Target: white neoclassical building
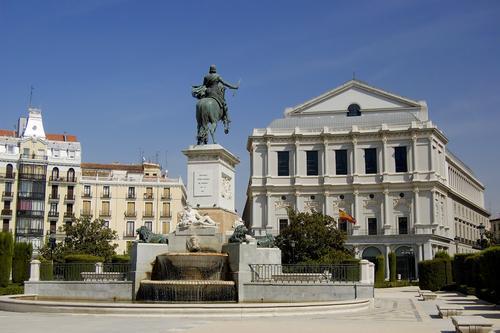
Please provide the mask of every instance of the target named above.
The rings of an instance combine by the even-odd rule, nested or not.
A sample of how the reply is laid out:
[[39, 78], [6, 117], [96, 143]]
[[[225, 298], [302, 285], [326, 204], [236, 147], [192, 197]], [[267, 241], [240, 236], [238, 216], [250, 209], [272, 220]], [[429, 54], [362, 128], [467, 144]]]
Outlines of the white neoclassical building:
[[345, 230], [348, 236], [347, 244], [352, 247], [358, 257], [369, 258], [396, 252], [398, 272], [404, 278], [416, 278], [417, 261], [432, 258], [437, 251], [442, 250], [451, 253], [473, 251], [479, 238], [478, 226], [482, 223], [488, 228], [488, 213], [484, 206], [484, 186], [469, 168], [447, 149], [448, 138], [429, 118], [427, 104], [390, 93], [356, 80], [351, 81], [293, 108], [286, 108], [283, 118], [274, 120], [265, 128], [254, 129], [248, 140], [247, 148], [250, 154], [251, 168], [244, 218], [257, 236], [269, 233], [276, 235], [288, 225], [287, 206], [300, 211], [315, 210], [336, 217], [341, 209], [352, 215], [357, 223], [339, 222], [339, 228]]

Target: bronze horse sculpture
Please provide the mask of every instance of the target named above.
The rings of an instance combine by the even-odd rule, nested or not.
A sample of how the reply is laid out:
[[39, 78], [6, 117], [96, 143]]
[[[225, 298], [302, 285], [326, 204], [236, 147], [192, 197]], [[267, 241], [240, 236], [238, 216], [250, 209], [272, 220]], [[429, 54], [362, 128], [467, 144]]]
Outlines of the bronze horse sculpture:
[[199, 99], [196, 105], [197, 133], [197, 145], [208, 144], [208, 136], [210, 135], [214, 144], [216, 144], [215, 135], [218, 121], [223, 121], [225, 134], [229, 133], [229, 126], [230, 122], [227, 105], [225, 99], [225, 91], [226, 87], [233, 89], [239, 89], [239, 83], [235, 86], [224, 81], [221, 76], [217, 73], [215, 65], [211, 65], [208, 73], [204, 78], [203, 84], [198, 86], [193, 86], [192, 91], [192, 96]]

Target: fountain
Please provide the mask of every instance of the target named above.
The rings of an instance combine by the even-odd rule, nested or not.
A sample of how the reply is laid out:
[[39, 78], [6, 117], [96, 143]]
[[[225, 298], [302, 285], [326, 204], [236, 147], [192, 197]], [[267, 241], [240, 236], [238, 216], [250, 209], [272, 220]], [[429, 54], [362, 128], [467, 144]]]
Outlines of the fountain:
[[141, 281], [136, 299], [141, 301], [170, 302], [226, 302], [235, 301], [236, 294], [234, 281], [229, 281], [225, 279], [227, 275], [227, 254], [217, 253], [169, 253], [157, 256], [151, 274], [151, 279]]

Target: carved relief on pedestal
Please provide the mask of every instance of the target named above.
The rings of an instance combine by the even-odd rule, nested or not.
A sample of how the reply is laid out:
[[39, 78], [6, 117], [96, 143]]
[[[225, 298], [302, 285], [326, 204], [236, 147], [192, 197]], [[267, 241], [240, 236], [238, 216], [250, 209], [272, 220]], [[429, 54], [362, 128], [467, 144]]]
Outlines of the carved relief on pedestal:
[[232, 191], [231, 178], [228, 176], [224, 174], [222, 174], [221, 181], [221, 196], [224, 198], [228, 199], [232, 199]]

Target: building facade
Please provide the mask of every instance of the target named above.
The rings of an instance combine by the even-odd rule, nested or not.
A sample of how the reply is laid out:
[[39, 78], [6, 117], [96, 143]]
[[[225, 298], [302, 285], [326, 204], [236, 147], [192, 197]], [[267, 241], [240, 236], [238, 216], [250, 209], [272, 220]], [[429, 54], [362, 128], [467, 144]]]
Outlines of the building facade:
[[284, 118], [273, 120], [266, 128], [254, 129], [248, 140], [247, 148], [250, 154], [251, 170], [244, 215], [255, 235], [277, 234], [288, 225], [287, 207], [302, 211], [316, 210], [338, 218], [340, 208], [356, 219], [356, 224], [340, 221], [338, 227], [348, 234], [347, 244], [359, 258], [370, 258], [395, 252], [398, 259], [398, 272], [404, 278], [416, 278], [418, 261], [432, 258], [438, 250], [451, 253], [472, 251], [479, 236], [477, 226], [481, 223], [487, 226], [489, 213], [484, 209], [484, 186], [467, 166], [447, 150], [448, 139], [429, 118], [425, 101], [416, 101], [387, 92], [356, 80], [352, 80], [337, 88], [293, 108], [286, 108]]
[[[16, 242], [31, 242], [35, 250], [42, 246], [47, 235], [54, 233], [63, 239], [62, 226], [67, 223], [72, 223], [76, 217], [87, 216], [104, 219], [109, 226], [117, 231], [118, 235], [119, 252], [125, 250], [127, 241], [135, 239], [135, 232], [131, 231], [132, 222], [134, 228], [144, 225], [159, 233], [168, 233], [177, 224], [177, 212], [182, 211], [182, 204], [185, 200], [185, 190], [181, 179], [169, 179], [160, 169], [158, 164], [145, 163], [137, 165], [81, 163], [82, 156], [80, 144], [75, 136], [64, 134], [45, 134], [41, 111], [35, 108], [30, 108], [28, 117], [19, 119], [17, 130], [0, 130], [0, 190], [2, 194], [1, 218], [3, 231], [10, 231], [14, 234]], [[128, 195], [131, 191], [137, 194], [134, 198]], [[127, 210], [132, 207], [131, 202], [136, 208]]]

